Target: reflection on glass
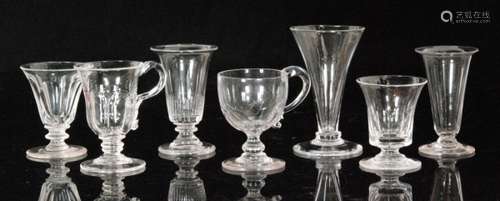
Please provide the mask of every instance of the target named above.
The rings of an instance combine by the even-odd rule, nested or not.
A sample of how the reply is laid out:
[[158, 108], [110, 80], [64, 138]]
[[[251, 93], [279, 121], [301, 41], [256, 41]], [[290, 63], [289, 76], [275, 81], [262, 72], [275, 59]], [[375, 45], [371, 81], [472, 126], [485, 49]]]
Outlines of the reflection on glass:
[[176, 156], [161, 154], [160, 152], [159, 156], [164, 159], [171, 160], [180, 168], [176, 172], [176, 177], [170, 181], [170, 186], [168, 194], [168, 201], [203, 201], [207, 200], [206, 195], [204, 184], [202, 179], [198, 176], [198, 172], [194, 169], [200, 161], [206, 159], [213, 157], [215, 154], [215, 152], [211, 152], [210, 154], [201, 156], [183, 155], [185, 156]]
[[461, 181], [460, 174], [459, 170], [456, 164], [459, 160], [471, 157], [473, 156], [467, 156], [463, 157], [456, 157], [434, 158], [438, 165], [435, 171], [434, 181], [433, 186], [432, 192], [430, 200], [433, 201], [463, 201], [463, 197]]
[[342, 197], [339, 178], [339, 171], [341, 167], [341, 160], [337, 160], [333, 158], [325, 158], [316, 160], [316, 167], [318, 170], [317, 182], [316, 183], [315, 201], [341, 201]]
[[261, 191], [265, 185], [265, 178], [269, 175], [277, 174], [284, 171], [284, 169], [281, 169], [269, 171], [250, 171], [246, 172], [236, 171], [232, 171], [223, 168], [223, 171], [229, 174], [235, 175], [239, 175], [243, 180], [242, 185], [246, 190], [247, 192], [245, 196], [239, 199], [239, 201], [281, 201], [283, 198], [279, 195], [267, 196], [261, 195]]
[[27, 158], [31, 160], [50, 164], [50, 167], [45, 170], [49, 175], [43, 184], [40, 193], [38, 201], [81, 201], [78, 191], [77, 187], [73, 181], [67, 175], [70, 171], [69, 167], [65, 167], [66, 163], [77, 161], [83, 159], [86, 155], [75, 158], [57, 159], [52, 159], [48, 160], [44, 159], [34, 159], [29, 157]]
[[369, 186], [369, 196], [368, 200], [371, 201], [412, 201], [412, 186], [406, 183], [400, 182], [399, 177], [403, 175], [379, 175], [381, 179], [379, 182], [374, 183]]
[[420, 167], [418, 169], [404, 170], [397, 170], [399, 171], [391, 170], [380, 170], [362, 169], [363, 171], [375, 174], [380, 177], [380, 181], [372, 184], [369, 187], [369, 194], [368, 201], [413, 201], [412, 192], [412, 186], [409, 184], [400, 181], [399, 178], [406, 174], [418, 171]]
[[140, 198], [131, 197], [126, 194], [126, 190], [125, 185], [123, 181], [126, 177], [140, 174], [146, 170], [143, 168], [132, 172], [120, 173], [92, 173], [83, 171], [82, 173], [87, 175], [101, 178], [103, 181], [100, 194], [98, 198], [94, 199], [94, 201], [140, 201]]

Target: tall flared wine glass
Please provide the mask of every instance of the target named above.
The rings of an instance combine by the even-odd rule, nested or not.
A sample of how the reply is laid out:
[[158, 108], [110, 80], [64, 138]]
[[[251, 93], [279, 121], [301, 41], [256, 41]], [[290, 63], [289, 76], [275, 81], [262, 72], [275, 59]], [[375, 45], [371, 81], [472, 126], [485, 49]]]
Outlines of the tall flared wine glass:
[[[310, 83], [308, 75], [302, 68], [295, 66], [290, 66], [282, 70], [266, 68], [242, 69], [229, 70], [218, 73], [218, 96], [221, 109], [227, 121], [236, 129], [244, 132], [247, 136], [247, 141], [243, 144], [242, 148], [244, 152], [240, 157], [226, 160], [222, 163], [223, 168], [230, 171], [271, 171], [284, 168], [286, 163], [282, 160], [268, 157], [264, 151], [265, 147], [260, 140], [260, 135], [266, 130], [277, 124], [283, 116], [283, 114], [290, 111], [300, 104], [306, 97], [310, 87]], [[303, 87], [297, 98], [288, 105], [285, 106], [288, 94], [288, 79], [295, 76], [301, 77], [303, 83]]]
[[373, 76], [361, 77], [356, 80], [360, 86], [363, 92], [366, 101], [368, 117], [369, 139], [370, 144], [380, 148], [381, 152], [372, 158], [364, 159], [359, 162], [361, 168], [368, 171], [372, 170], [377, 171], [381, 170], [408, 171], [419, 169], [421, 165], [420, 161], [409, 159], [398, 151], [402, 147], [408, 146], [412, 143], [413, 131], [413, 122], [416, 104], [421, 91], [427, 81], [423, 78], [409, 76], [391, 75], [383, 75], [381, 76]]
[[425, 47], [420, 47], [415, 49], [416, 52], [422, 55], [429, 83], [429, 92], [434, 125], [434, 129], [439, 137], [436, 142], [420, 146], [419, 152], [428, 156], [456, 156], [473, 155], [475, 151], [474, 147], [462, 144], [457, 141], [456, 137], [460, 129], [461, 124], [464, 99], [467, 78], [470, 62], [473, 54], [479, 51], [477, 48], [464, 46], [429, 46]]
[[301, 52], [307, 68], [308, 74], [310, 75], [316, 102], [316, 114], [318, 130], [314, 139], [306, 142], [301, 142], [293, 147], [294, 153], [300, 157], [309, 158], [313, 158], [323, 156], [336, 156], [355, 155], [362, 152], [362, 147], [358, 144], [342, 139], [341, 132], [338, 128], [341, 108], [341, 103], [345, 81], [351, 59], [365, 28], [360, 26], [332, 25], [307, 25], [303, 26], [294, 26], [290, 28]]
[[175, 130], [179, 133], [173, 142], [161, 145], [158, 149], [161, 154], [172, 155], [204, 155], [209, 154], [215, 151], [215, 146], [209, 143], [200, 141], [194, 134], [197, 130], [196, 125], [202, 120], [205, 98], [206, 84], [208, 72], [208, 68], [212, 53], [217, 50], [217, 46], [213, 45], [191, 44], [172, 44], [168, 45], [157, 45], [149, 48], [158, 55], [162, 64], [163, 68], [166, 73], [166, 88], [165, 86], [166, 100], [169, 120], [176, 125]]
[[21, 68], [29, 82], [35, 99], [40, 117], [42, 122], [49, 133], [45, 135], [46, 139], [50, 140], [49, 144], [45, 146], [34, 147], [26, 151], [26, 155], [30, 158], [35, 159], [66, 158], [72, 158], [86, 155], [87, 151], [85, 147], [74, 145], [69, 145], [64, 142], [70, 137], [66, 131], [74, 120], [81, 91], [81, 81], [74, 67], [77, 63], [73, 62], [54, 61], [52, 62], [42, 62], [23, 64]]
[[[121, 153], [124, 145], [122, 141], [130, 130], [134, 130], [138, 128], [138, 110], [140, 105], [143, 101], [152, 97], [161, 92], [165, 84], [165, 74], [159, 63], [151, 62], [145, 62], [116, 60], [117, 61], [100, 61], [81, 64], [76, 67], [80, 74], [82, 80], [86, 106], [86, 114], [88, 125], [92, 130], [102, 141], [101, 145], [103, 153], [101, 156], [95, 159], [84, 161], [81, 165], [81, 171], [89, 174], [96, 173], [120, 173], [137, 171], [145, 168], [145, 163], [143, 160], [127, 157]], [[153, 68], [158, 72], [160, 78], [158, 84], [149, 91], [139, 94], [137, 92], [139, 77]]]

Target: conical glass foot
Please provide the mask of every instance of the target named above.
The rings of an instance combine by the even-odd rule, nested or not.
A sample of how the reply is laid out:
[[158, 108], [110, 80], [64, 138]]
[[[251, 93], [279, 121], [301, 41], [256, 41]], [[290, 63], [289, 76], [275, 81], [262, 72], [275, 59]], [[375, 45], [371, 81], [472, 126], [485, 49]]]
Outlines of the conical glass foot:
[[49, 151], [45, 149], [45, 146], [41, 146], [28, 149], [26, 152], [26, 156], [29, 158], [41, 160], [46, 159], [57, 159], [76, 158], [87, 155], [87, 149], [84, 147], [76, 145], [68, 145], [68, 148], [61, 151]]
[[471, 156], [475, 154], [475, 148], [471, 146], [458, 143], [451, 147], [447, 147], [443, 146], [439, 143], [435, 142], [432, 143], [423, 145], [418, 148], [420, 154], [424, 156], [432, 158], [437, 157], [456, 157]]
[[378, 155], [372, 158], [367, 159], [363, 159], [359, 161], [359, 165], [362, 170], [368, 172], [377, 172], [384, 171], [388, 172], [392, 171], [397, 172], [411, 172], [419, 170], [421, 167], [421, 163], [420, 161], [408, 158], [401, 154], [389, 157], [383, 156]]
[[125, 173], [129, 173], [141, 171], [141, 170], [145, 169], [146, 164], [144, 160], [134, 158], [124, 157], [126, 156], [116, 157], [120, 159], [104, 157], [100, 157], [95, 159], [85, 161], [80, 164], [81, 172], [85, 174], [93, 175], [100, 174]]
[[362, 146], [358, 144], [345, 140], [341, 140], [341, 142], [330, 145], [325, 145], [321, 146], [313, 144], [312, 141], [308, 141], [299, 143], [293, 146], [293, 151], [294, 149], [294, 154], [300, 157], [310, 159], [315, 159], [321, 157], [345, 157], [356, 156], [362, 153]]
[[201, 142], [201, 144], [197, 145], [175, 145], [175, 147], [173, 143], [167, 143], [162, 145], [158, 147], [158, 151], [163, 155], [173, 156], [186, 155], [194, 155], [198, 156], [209, 155], [215, 152], [215, 146], [209, 143], [205, 142]]
[[285, 169], [285, 161], [276, 158], [268, 157], [264, 160], [266, 162], [252, 162], [245, 160], [240, 157], [238, 158], [230, 158], [222, 162], [223, 171], [230, 173], [247, 172], [255, 171], [262, 172], [271, 172], [280, 171]]

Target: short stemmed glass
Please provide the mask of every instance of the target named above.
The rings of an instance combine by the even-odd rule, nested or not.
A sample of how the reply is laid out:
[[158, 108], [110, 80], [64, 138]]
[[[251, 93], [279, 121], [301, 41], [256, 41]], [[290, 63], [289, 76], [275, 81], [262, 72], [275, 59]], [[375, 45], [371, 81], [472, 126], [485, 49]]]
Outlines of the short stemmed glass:
[[[143, 62], [115, 60], [117, 61], [100, 61], [81, 64], [76, 66], [82, 80], [86, 106], [86, 113], [88, 125], [98, 136], [102, 141], [101, 147], [104, 154], [95, 159], [85, 161], [80, 165], [81, 171], [88, 174], [95, 173], [119, 173], [136, 171], [145, 168], [145, 163], [143, 160], [127, 157], [121, 153], [124, 145], [122, 141], [130, 130], [134, 130], [138, 128], [138, 110], [140, 105], [143, 101], [152, 97], [161, 92], [165, 84], [165, 74], [159, 63], [151, 62]], [[158, 73], [160, 78], [158, 84], [148, 92], [138, 94], [137, 91], [139, 77], [151, 69], [155, 69]]]
[[[284, 113], [289, 112], [300, 104], [306, 97], [310, 87], [310, 83], [308, 75], [302, 68], [295, 66], [290, 66], [282, 70], [271, 69], [267, 68], [241, 69], [229, 70], [218, 73], [218, 95], [221, 109], [227, 121], [236, 129], [244, 132], [247, 136], [247, 141], [242, 145], [243, 153], [240, 157], [226, 160], [222, 163], [223, 168], [229, 171], [270, 171], [285, 168], [285, 162], [279, 159], [268, 157], [264, 151], [265, 147], [260, 140], [260, 136], [262, 132], [278, 124]], [[297, 97], [290, 104], [285, 106], [288, 94], [288, 77], [293, 77], [296, 76], [300, 77], [304, 83], [301, 91]]]
[[86, 155], [87, 151], [85, 147], [74, 145], [69, 145], [64, 142], [69, 136], [66, 131], [74, 119], [81, 91], [81, 82], [77, 72], [74, 68], [75, 62], [63, 62], [55, 61], [53, 62], [46, 62], [30, 63], [22, 65], [21, 68], [29, 82], [35, 99], [40, 117], [42, 122], [49, 133], [45, 135], [46, 139], [50, 140], [49, 144], [45, 146], [34, 147], [26, 151], [26, 155], [30, 158], [35, 159], [66, 158], [72, 158]]
[[466, 84], [469, 67], [472, 55], [478, 51], [476, 47], [458, 46], [428, 46], [416, 48], [415, 51], [423, 56], [426, 71], [429, 82], [429, 92], [434, 125], [434, 129], [439, 137], [437, 141], [429, 144], [423, 145], [419, 147], [419, 152], [428, 156], [452, 156], [473, 155], [475, 151], [474, 147], [459, 143], [456, 138], [461, 126], [462, 114]]
[[427, 81], [422, 78], [410, 76], [390, 75], [383, 75], [381, 76], [373, 76], [361, 77], [356, 80], [360, 86], [363, 92], [367, 106], [369, 135], [369, 143], [380, 148], [381, 152], [372, 158], [364, 159], [359, 162], [361, 169], [368, 171], [388, 170], [399, 171], [409, 171], [421, 168], [420, 161], [410, 159], [399, 152], [400, 147], [408, 146], [412, 143], [413, 123], [415, 109], [419, 95]]
[[194, 134], [197, 130], [196, 125], [201, 121], [203, 114], [208, 68], [212, 53], [217, 50], [217, 46], [213, 45], [191, 44], [172, 44], [168, 45], [159, 45], [151, 47], [152, 51], [158, 54], [162, 64], [163, 68], [166, 73], [166, 85], [165, 89], [168, 114], [170, 121], [176, 125], [175, 130], [179, 133], [173, 142], [161, 145], [158, 149], [161, 154], [172, 155], [206, 155], [215, 152], [215, 146], [209, 143], [200, 141]]

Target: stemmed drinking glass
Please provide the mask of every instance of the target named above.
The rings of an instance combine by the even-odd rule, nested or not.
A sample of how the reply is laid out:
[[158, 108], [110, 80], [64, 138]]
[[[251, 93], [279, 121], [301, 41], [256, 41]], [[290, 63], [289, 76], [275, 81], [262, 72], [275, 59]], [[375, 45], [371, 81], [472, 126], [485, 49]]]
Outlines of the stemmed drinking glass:
[[[223, 168], [230, 171], [270, 171], [284, 168], [286, 163], [282, 160], [268, 157], [264, 152], [265, 146], [260, 140], [260, 136], [262, 132], [277, 124], [283, 116], [283, 114], [290, 111], [299, 105], [306, 97], [310, 87], [310, 83], [308, 75], [302, 68], [295, 66], [290, 66], [282, 70], [264, 68], [228, 70], [218, 73], [218, 95], [221, 109], [227, 121], [236, 129], [244, 132], [247, 136], [247, 141], [243, 144], [242, 148], [244, 152], [240, 157], [226, 160], [222, 163]], [[304, 83], [301, 91], [297, 97], [290, 104], [285, 106], [288, 94], [288, 79], [295, 76], [300, 77]]]
[[[81, 64], [76, 67], [79, 72], [82, 79], [83, 87], [83, 91], [85, 96], [87, 123], [92, 130], [102, 141], [101, 147], [104, 154], [95, 159], [84, 161], [81, 165], [82, 172], [89, 173], [119, 173], [136, 171], [145, 168], [145, 163], [143, 160], [127, 157], [121, 153], [124, 145], [122, 141], [130, 130], [134, 130], [138, 128], [138, 110], [140, 105], [143, 101], [152, 97], [159, 93], [165, 85], [165, 74], [159, 63], [151, 62], [145, 62], [117, 60], [115, 61], [100, 61]], [[159, 81], [157, 85], [149, 91], [138, 95], [137, 90], [139, 77], [152, 69], [155, 69], [159, 75]]]
[[49, 144], [45, 146], [34, 147], [26, 151], [26, 155], [30, 158], [35, 159], [66, 158], [73, 158], [86, 155], [87, 151], [85, 147], [74, 145], [69, 145], [64, 142], [69, 136], [66, 131], [74, 119], [81, 91], [81, 82], [77, 72], [74, 68], [75, 62], [52, 61], [54, 62], [40, 62], [21, 65], [21, 68], [29, 82], [35, 99], [40, 117], [42, 122], [49, 133], [45, 135], [46, 139], [50, 140]]
[[215, 146], [209, 143], [200, 141], [194, 134], [197, 130], [196, 125], [201, 121], [203, 114], [208, 68], [212, 53], [217, 50], [217, 46], [213, 45], [191, 44], [172, 44], [168, 45], [158, 45], [151, 47], [152, 51], [158, 54], [162, 64], [163, 68], [166, 73], [166, 85], [165, 89], [168, 114], [170, 121], [176, 125], [175, 130], [179, 133], [173, 142], [161, 145], [158, 149], [161, 154], [170, 155], [206, 155], [215, 152]]
[[337, 156], [356, 155], [362, 152], [362, 146], [358, 144], [342, 139], [341, 132], [338, 128], [341, 108], [341, 103], [345, 81], [351, 59], [361, 38], [365, 28], [360, 26], [336, 25], [307, 25], [303, 26], [294, 26], [290, 28], [306, 64], [307, 70], [312, 82], [316, 105], [317, 131], [314, 140], [299, 143], [293, 147], [294, 153], [300, 157], [307, 158], [312, 158], [328, 156]]
[[473, 155], [475, 151], [474, 147], [462, 144], [457, 141], [456, 136], [460, 130], [463, 106], [467, 77], [470, 63], [472, 55], [478, 51], [476, 47], [458, 46], [428, 46], [426, 47], [420, 47], [415, 49], [416, 52], [422, 55], [429, 83], [429, 92], [434, 125], [434, 129], [439, 137], [437, 141], [429, 144], [423, 145], [419, 147], [419, 152], [428, 156], [456, 156]]
[[410, 159], [399, 152], [400, 147], [408, 146], [412, 143], [413, 127], [413, 122], [416, 104], [420, 93], [427, 81], [422, 78], [409, 76], [391, 75], [383, 75], [381, 76], [373, 76], [361, 77], [356, 80], [360, 86], [363, 92], [366, 101], [368, 117], [369, 137], [369, 143], [380, 148], [381, 152], [372, 158], [364, 159], [359, 162], [361, 168], [368, 171], [372, 170], [375, 171], [381, 170], [394, 171], [409, 171], [421, 168], [420, 161]]

